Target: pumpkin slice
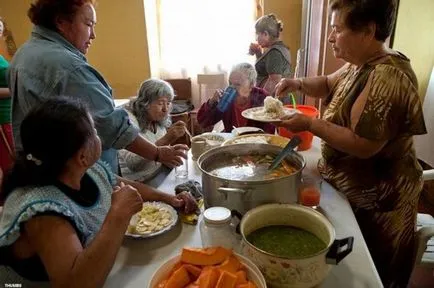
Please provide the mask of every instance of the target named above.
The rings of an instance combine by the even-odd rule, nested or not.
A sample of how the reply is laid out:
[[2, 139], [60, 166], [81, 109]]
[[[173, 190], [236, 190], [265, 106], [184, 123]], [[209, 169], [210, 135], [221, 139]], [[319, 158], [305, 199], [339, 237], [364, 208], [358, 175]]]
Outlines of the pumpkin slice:
[[246, 284], [248, 283], [247, 279], [247, 275], [245, 271], [244, 270], [240, 270], [235, 273], [235, 274], [237, 278], [236, 283], [237, 284], [235, 285]]
[[218, 280], [216, 288], [234, 288], [236, 283], [237, 279], [236, 275], [226, 271], [222, 271]]
[[189, 275], [185, 267], [182, 266], [174, 272], [169, 278], [164, 288], [182, 288], [189, 284], [191, 280], [190, 279]]
[[233, 255], [231, 255], [220, 265], [217, 267], [222, 271], [227, 271], [227, 272], [235, 274], [241, 267], [241, 264], [237, 258]]
[[221, 247], [214, 247], [210, 248], [197, 249], [193, 248], [183, 248], [181, 256], [181, 261], [184, 263], [201, 266], [216, 265], [221, 264], [228, 256], [232, 255], [232, 251]]
[[195, 283], [199, 285], [199, 288], [215, 288], [218, 280], [219, 278], [219, 272], [217, 268], [210, 266], [204, 268]]

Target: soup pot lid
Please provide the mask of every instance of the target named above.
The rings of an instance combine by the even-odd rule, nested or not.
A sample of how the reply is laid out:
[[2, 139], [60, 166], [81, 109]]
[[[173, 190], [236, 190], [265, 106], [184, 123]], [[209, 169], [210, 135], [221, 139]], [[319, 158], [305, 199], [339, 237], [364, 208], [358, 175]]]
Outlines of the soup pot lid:
[[228, 209], [224, 207], [212, 207], [205, 210], [203, 215], [204, 217], [205, 222], [211, 224], [224, 224], [228, 223], [231, 219], [231, 211]]

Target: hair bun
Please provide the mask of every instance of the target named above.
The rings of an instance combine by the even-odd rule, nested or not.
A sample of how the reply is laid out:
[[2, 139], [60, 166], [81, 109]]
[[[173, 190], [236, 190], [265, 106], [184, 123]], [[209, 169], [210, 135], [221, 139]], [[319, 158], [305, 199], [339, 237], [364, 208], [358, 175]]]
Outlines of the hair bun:
[[283, 30], [283, 25], [282, 21], [279, 20], [277, 23], [278, 28], [279, 32], [282, 32]]

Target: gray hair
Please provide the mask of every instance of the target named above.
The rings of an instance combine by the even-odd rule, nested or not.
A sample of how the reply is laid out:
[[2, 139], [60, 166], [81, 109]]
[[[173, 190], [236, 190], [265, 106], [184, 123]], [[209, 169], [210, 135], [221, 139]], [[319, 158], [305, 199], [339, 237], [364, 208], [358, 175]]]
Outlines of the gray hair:
[[255, 25], [255, 29], [257, 33], [263, 33], [267, 32], [271, 37], [275, 39], [279, 38], [280, 34], [283, 30], [283, 24], [281, 20], [277, 19], [275, 15], [273, 14], [269, 14], [263, 16], [256, 21]]
[[230, 73], [231, 74], [234, 72], [238, 72], [246, 76], [246, 77], [252, 86], [254, 86], [256, 82], [257, 74], [255, 67], [252, 64], [248, 63], [240, 63], [233, 66]]
[[[126, 108], [136, 117], [139, 126], [142, 131], [149, 129], [149, 125], [151, 122], [148, 116], [148, 110], [150, 105], [153, 101], [157, 100], [162, 97], [169, 97], [169, 101], [173, 101], [174, 97], [175, 97], [173, 88], [169, 83], [163, 80], [157, 79], [148, 79], [142, 83], [138, 92], [138, 96], [130, 100], [129, 104]], [[171, 120], [169, 115], [157, 124], [163, 127], [169, 127], [171, 124]]]

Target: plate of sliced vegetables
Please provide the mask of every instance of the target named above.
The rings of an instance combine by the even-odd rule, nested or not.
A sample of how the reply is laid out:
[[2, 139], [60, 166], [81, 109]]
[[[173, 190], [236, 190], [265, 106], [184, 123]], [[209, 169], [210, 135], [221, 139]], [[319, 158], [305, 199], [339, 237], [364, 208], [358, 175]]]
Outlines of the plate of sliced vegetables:
[[[231, 250], [221, 247], [195, 248], [186, 248], [182, 249], [181, 254], [173, 257], [160, 266], [151, 277], [148, 288], [172, 287], [203, 287], [230, 287], [234, 287], [236, 282], [240, 287], [253, 288], [263, 288], [267, 287], [263, 276], [257, 266], [247, 258], [236, 253]], [[232, 286], [224, 286], [223, 283], [232, 283]]]
[[171, 206], [167, 204], [162, 202], [155, 201], [153, 202], [144, 202], [142, 210], [134, 215], [131, 219], [125, 235], [129, 237], [136, 238], [146, 238], [156, 236], [168, 231], [173, 228], [176, 224], [178, 220], [178, 215], [175, 209]]

